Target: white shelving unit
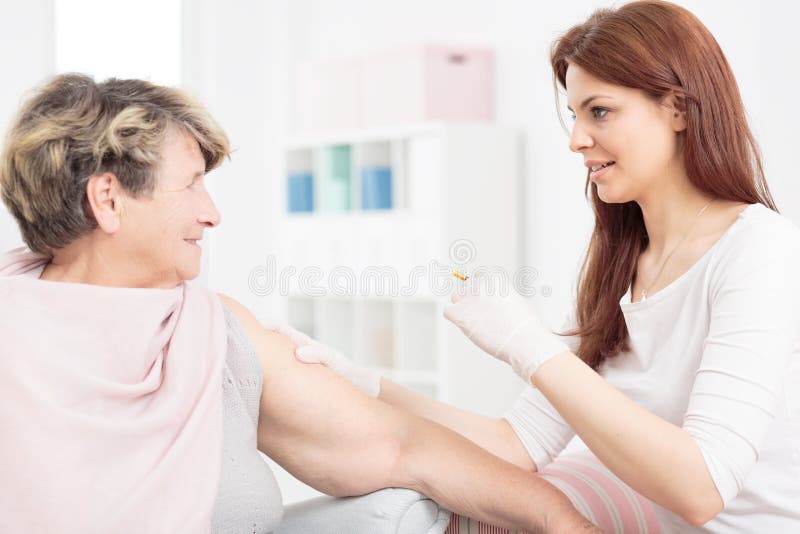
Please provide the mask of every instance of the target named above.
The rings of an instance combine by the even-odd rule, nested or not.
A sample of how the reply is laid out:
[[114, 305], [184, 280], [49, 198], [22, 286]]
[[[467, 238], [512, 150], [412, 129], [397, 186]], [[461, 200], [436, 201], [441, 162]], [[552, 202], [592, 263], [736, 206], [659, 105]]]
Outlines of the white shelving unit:
[[[478, 267], [500, 267], [512, 276], [520, 264], [520, 138], [514, 129], [487, 124], [435, 123], [385, 130], [344, 132], [290, 139], [285, 145], [283, 177], [275, 197], [286, 200], [279, 221], [280, 240], [276, 252], [278, 268], [295, 268], [284, 299], [286, 319], [294, 327], [339, 350], [358, 363], [379, 368], [385, 376], [425, 395], [483, 414], [497, 416], [509, 407], [523, 386], [508, 367], [478, 350], [460, 331], [442, 317], [443, 307], [449, 303], [449, 289], [462, 282], [451, 276], [447, 267], [459, 267], [469, 272]], [[287, 174], [300, 171], [313, 175], [315, 209], [325, 189], [318, 179], [325, 175], [321, 154], [330, 147], [350, 147], [350, 185], [349, 210], [288, 212]], [[360, 210], [360, 167], [377, 163], [391, 167], [393, 208], [382, 210]], [[474, 257], [451, 258], [453, 244], [475, 251]], [[381, 273], [384, 287], [363, 283], [367, 278], [364, 272]], [[318, 272], [314, 287], [300, 283], [300, 273]], [[287, 503], [313, 493], [294, 493], [282, 482]], [[356, 285], [344, 291], [342, 272], [351, 272]]]
[[[438, 399], [481, 412], [495, 413], [506, 407], [507, 396], [495, 391], [476, 391], [491, 386], [493, 377], [506, 372], [474, 347], [442, 317], [442, 307], [448, 303], [449, 289], [460, 282], [444, 271], [449, 265], [469, 270], [479, 267], [501, 267], [512, 276], [520, 262], [520, 190], [519, 137], [513, 129], [494, 125], [454, 123], [431, 123], [395, 129], [345, 132], [295, 138], [286, 142], [284, 175], [301, 170], [313, 175], [315, 208], [324, 192], [321, 153], [331, 147], [350, 147], [350, 209], [296, 213], [283, 209], [277, 258], [279, 267], [295, 267], [298, 275], [291, 278], [286, 302], [286, 319], [297, 328], [338, 349], [357, 362], [381, 368], [387, 376]], [[381, 210], [361, 210], [360, 168], [380, 163], [391, 168], [393, 207]], [[450, 251], [460, 243], [476, 254], [466, 263], [459, 263]], [[303, 271], [319, 273], [315, 284], [301, 283]], [[287, 199], [285, 179], [276, 197]], [[474, 376], [482, 376], [481, 384], [475, 384]]]

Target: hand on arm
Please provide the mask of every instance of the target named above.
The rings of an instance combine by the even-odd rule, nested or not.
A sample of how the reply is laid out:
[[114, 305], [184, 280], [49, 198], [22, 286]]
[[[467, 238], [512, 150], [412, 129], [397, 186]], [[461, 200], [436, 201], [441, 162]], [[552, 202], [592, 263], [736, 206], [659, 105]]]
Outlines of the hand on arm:
[[564, 495], [545, 481], [491, 455], [457, 434], [433, 422], [419, 418], [364, 395], [323, 366], [305, 365], [294, 359], [294, 345], [284, 336], [264, 329], [246, 309], [226, 299], [225, 304], [238, 316], [261, 358], [264, 382], [259, 421], [259, 448], [300, 479], [321, 490], [334, 495], [358, 495], [386, 487], [404, 487], [418, 490], [433, 498], [452, 511], [509, 528], [568, 532], [592, 527], [571, 505]]
[[381, 387], [381, 377], [379, 373], [371, 369], [354, 364], [346, 357], [336, 350], [309, 338], [307, 342], [297, 343], [296, 358], [306, 363], [321, 363], [355, 386], [369, 397], [378, 398]]

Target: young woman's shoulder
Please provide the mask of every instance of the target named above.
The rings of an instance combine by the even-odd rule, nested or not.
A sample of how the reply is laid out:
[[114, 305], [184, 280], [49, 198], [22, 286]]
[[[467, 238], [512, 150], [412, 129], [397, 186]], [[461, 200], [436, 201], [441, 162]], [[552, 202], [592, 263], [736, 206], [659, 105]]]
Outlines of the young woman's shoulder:
[[791, 252], [800, 252], [800, 229], [794, 221], [762, 204], [751, 204], [740, 210], [739, 215], [731, 236], [730, 245], [740, 253], [747, 253], [751, 256], [755, 253], [766, 254], [770, 256], [782, 256]]
[[719, 283], [725, 281], [730, 283], [746, 279], [756, 283], [770, 284], [778, 280], [768, 280], [764, 278], [779, 276], [782, 282], [789, 283], [788, 278], [794, 278], [800, 267], [800, 228], [789, 218], [761, 204], [751, 204], [742, 210], [734, 224], [729, 230], [730, 235], [714, 256], [713, 272]]

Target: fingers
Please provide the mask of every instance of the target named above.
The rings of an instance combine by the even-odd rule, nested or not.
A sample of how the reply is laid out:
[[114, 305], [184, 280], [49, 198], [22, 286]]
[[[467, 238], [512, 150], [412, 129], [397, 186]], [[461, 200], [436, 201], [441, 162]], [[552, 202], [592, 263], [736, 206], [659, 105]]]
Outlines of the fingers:
[[261, 320], [261, 325], [266, 329], [270, 331], [276, 331], [280, 332], [280, 331], [286, 324], [272, 319]]
[[292, 341], [297, 347], [301, 347], [313, 344], [314, 342], [310, 337], [294, 329], [290, 329], [290, 331], [285, 333]]
[[327, 354], [328, 350], [323, 346], [314, 343], [307, 345], [298, 347], [295, 352], [296, 358], [305, 363], [325, 363], [327, 359]]
[[480, 295], [485, 287], [485, 275], [479, 273], [462, 282], [457, 284], [451, 295], [451, 302], [455, 304], [462, 301], [469, 296], [473, 296]]
[[460, 326], [460, 319], [461, 315], [460, 311], [463, 307], [459, 303], [456, 303], [445, 306], [443, 310], [443, 314], [446, 319], [451, 322], [457, 326]]
[[272, 320], [266, 320], [261, 323], [264, 328], [271, 331], [277, 332], [289, 338], [296, 346], [301, 347], [313, 343], [313, 339], [283, 322]]
[[471, 299], [446, 306], [443, 311], [445, 318], [460, 328], [465, 335], [472, 341], [481, 328], [486, 319], [493, 311], [492, 303], [484, 300]]
[[455, 304], [471, 297], [486, 296], [503, 296], [507, 294], [509, 289], [509, 282], [505, 275], [501, 275], [496, 272], [488, 271], [478, 271], [472, 275], [465, 281], [458, 283], [451, 294], [451, 302]]
[[443, 310], [443, 314], [446, 319], [459, 327], [463, 328], [467, 322], [468, 318], [471, 313], [471, 309], [475, 306], [475, 302], [462, 300], [455, 303], [445, 306]]

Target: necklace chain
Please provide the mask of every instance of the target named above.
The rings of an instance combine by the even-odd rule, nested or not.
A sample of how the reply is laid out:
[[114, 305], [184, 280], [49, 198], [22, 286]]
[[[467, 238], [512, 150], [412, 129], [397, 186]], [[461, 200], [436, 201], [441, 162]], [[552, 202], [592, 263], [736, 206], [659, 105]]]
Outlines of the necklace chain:
[[641, 295], [641, 301], [645, 301], [648, 293], [653, 287], [662, 273], [667, 263], [673, 254], [688, 236], [697, 220], [713, 201], [713, 198], [698, 212], [687, 230], [681, 239], [670, 252], [662, 263], [661, 267], [651, 282], [649, 286], [642, 290]]

